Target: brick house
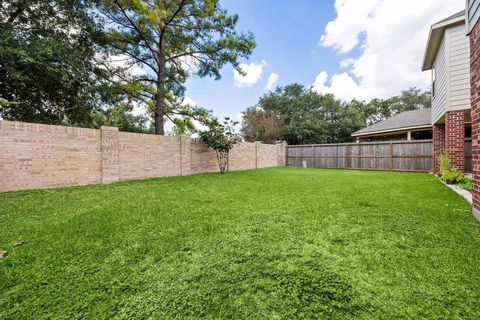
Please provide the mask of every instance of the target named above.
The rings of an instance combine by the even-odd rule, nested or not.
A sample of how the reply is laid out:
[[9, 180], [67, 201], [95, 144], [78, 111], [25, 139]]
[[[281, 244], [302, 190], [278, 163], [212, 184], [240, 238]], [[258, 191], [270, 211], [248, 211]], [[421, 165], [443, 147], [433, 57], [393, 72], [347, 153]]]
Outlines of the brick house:
[[473, 213], [480, 221], [480, 23], [479, 19], [480, 15], [480, 0], [467, 0], [465, 14], [467, 22], [467, 33], [469, 34], [470, 46], [470, 59], [471, 63], [470, 78], [471, 109], [472, 121], [472, 145], [473, 167]]
[[[431, 75], [432, 97], [432, 109], [417, 110], [404, 112], [353, 133], [358, 142], [382, 140], [400, 140], [433, 139], [433, 173], [439, 173], [438, 158], [443, 151], [449, 155], [451, 165], [463, 172], [472, 172], [471, 136], [472, 132], [472, 107], [470, 91], [470, 40], [466, 30], [472, 25], [466, 18], [466, 13], [462, 10], [432, 25], [430, 31], [422, 65], [422, 71], [430, 71]], [[471, 8], [477, 6], [480, 0], [471, 0]], [[474, 10], [476, 15], [478, 20], [479, 12]]]
[[466, 172], [465, 157], [465, 137], [470, 135], [471, 129], [470, 68], [470, 43], [466, 31], [465, 11], [461, 11], [432, 25], [429, 36], [422, 66], [423, 71], [431, 70], [432, 88], [431, 122], [433, 127], [434, 173], [439, 173], [438, 157], [443, 151], [449, 155], [451, 165], [463, 172]]

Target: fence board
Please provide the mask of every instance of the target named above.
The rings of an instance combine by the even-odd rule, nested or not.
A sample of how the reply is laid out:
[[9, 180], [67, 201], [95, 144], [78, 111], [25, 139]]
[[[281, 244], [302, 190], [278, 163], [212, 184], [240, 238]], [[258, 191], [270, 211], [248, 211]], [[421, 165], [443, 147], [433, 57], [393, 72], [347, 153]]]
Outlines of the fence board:
[[293, 145], [287, 146], [287, 166], [302, 166], [305, 162], [307, 167], [326, 168], [360, 169], [365, 170], [408, 171], [413, 171], [428, 172], [432, 170], [433, 154], [433, 147], [432, 140], [416, 140], [412, 141], [373, 142], [363, 143], [329, 144], [307, 145]]

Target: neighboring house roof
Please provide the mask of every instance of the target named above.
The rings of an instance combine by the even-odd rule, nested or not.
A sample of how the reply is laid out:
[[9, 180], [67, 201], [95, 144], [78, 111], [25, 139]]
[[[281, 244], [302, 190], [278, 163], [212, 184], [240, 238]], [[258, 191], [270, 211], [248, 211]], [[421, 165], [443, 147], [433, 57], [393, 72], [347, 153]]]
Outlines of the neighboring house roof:
[[352, 136], [361, 136], [384, 133], [408, 129], [426, 128], [431, 126], [431, 109], [429, 108], [402, 112], [389, 118], [357, 131], [352, 134]]
[[438, 22], [431, 26], [431, 28], [424, 56], [422, 67], [422, 71], [424, 71], [432, 69], [437, 53], [442, 41], [445, 29], [456, 25], [465, 24], [465, 11], [463, 10]]

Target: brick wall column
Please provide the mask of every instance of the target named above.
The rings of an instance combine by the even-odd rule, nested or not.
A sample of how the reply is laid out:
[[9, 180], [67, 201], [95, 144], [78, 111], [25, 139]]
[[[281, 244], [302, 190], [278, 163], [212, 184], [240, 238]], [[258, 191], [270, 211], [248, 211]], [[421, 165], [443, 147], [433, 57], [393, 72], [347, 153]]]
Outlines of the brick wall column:
[[254, 142], [255, 146], [255, 168], [258, 168], [259, 149], [260, 147], [261, 141], [256, 141]]
[[471, 100], [472, 108], [471, 106], [472, 126], [472, 149], [473, 183], [473, 212], [480, 221], [480, 22], [477, 22], [470, 34], [470, 59], [471, 67], [470, 71], [471, 77]]
[[279, 142], [281, 143], [276, 143], [277, 149], [277, 166], [286, 166], [286, 149], [287, 143], [285, 142]]
[[433, 161], [433, 172], [434, 174], [438, 174], [440, 172], [439, 167], [439, 157], [441, 153], [445, 151], [445, 125], [441, 124], [436, 124], [434, 125], [433, 126], [433, 156], [434, 154]]
[[464, 110], [458, 111], [448, 111], [445, 115], [445, 150], [449, 157], [451, 168], [457, 168], [460, 172], [465, 172], [465, 141], [464, 143], [465, 135], [465, 121]]
[[182, 136], [178, 139], [180, 139], [180, 145], [181, 167], [181, 175], [190, 175], [191, 173], [191, 138], [187, 136]]
[[100, 128], [101, 132], [101, 161], [102, 183], [105, 184], [115, 182], [120, 180], [119, 173], [119, 131], [117, 127], [111, 127], [103, 126]]

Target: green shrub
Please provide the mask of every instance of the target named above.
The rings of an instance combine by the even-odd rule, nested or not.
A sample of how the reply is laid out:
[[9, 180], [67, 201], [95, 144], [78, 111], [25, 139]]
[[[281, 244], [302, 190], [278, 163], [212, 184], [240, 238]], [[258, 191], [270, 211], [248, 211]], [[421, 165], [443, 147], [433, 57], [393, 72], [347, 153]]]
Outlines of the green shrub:
[[241, 141], [239, 134], [235, 132], [235, 127], [238, 123], [226, 117], [224, 122], [220, 123], [215, 117], [207, 122], [208, 130], [200, 132], [199, 134], [201, 141], [216, 152], [217, 159], [219, 166], [220, 172], [223, 173], [228, 169], [228, 164], [229, 152], [235, 145]]
[[473, 188], [472, 180], [470, 178], [466, 177], [456, 185], [460, 186], [459, 187], [470, 192], [472, 192]]
[[446, 172], [450, 170], [450, 163], [448, 155], [444, 152], [442, 152], [439, 157], [438, 162], [439, 162], [440, 176], [442, 176], [444, 172]]
[[455, 168], [453, 168], [453, 169], [442, 172], [441, 177], [442, 180], [449, 184], [455, 184], [459, 183], [464, 180], [465, 177], [463, 173], [459, 171]]

